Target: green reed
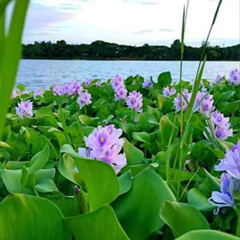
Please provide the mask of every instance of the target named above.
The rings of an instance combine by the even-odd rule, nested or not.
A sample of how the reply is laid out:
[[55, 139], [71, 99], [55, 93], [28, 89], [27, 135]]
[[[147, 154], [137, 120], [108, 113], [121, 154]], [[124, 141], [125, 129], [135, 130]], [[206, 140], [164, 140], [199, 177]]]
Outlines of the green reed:
[[[0, 104], [1, 102], [0, 111], [0, 139], [4, 128], [5, 118], [7, 113], [10, 97], [14, 86], [19, 64], [19, 59], [21, 58], [22, 42], [22, 37], [26, 15], [29, 3], [29, 0], [17, 0], [13, 1], [9, 0], [0, 0]], [[6, 14], [8, 5], [12, 2], [14, 2], [14, 8], [11, 17], [10, 25], [7, 31], [6, 26]]]

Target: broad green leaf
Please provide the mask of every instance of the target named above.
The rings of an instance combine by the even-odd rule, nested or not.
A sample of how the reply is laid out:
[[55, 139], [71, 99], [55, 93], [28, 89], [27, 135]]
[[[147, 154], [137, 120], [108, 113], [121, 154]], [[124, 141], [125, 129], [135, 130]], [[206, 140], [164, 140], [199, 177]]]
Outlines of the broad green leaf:
[[158, 106], [163, 113], [166, 113], [170, 111], [173, 105], [173, 99], [171, 97], [167, 97], [160, 94], [159, 93], [157, 97], [158, 101]]
[[178, 128], [171, 122], [167, 116], [163, 116], [160, 121], [160, 130], [162, 134], [163, 138], [166, 144], [167, 143], [168, 143], [171, 136], [173, 133], [172, 139], [176, 138], [176, 137], [178, 133]]
[[35, 187], [37, 191], [42, 193], [57, 192], [59, 191], [54, 182], [55, 181], [53, 181], [50, 179], [44, 179], [42, 182], [38, 183]]
[[79, 118], [80, 122], [85, 125], [88, 126], [96, 126], [97, 124], [96, 120], [100, 119], [98, 117], [94, 118], [90, 118], [89, 116], [85, 115], [80, 115]]
[[13, 170], [3, 169], [2, 172], [2, 177], [4, 184], [6, 187], [9, 193], [13, 194], [16, 193], [21, 193], [22, 189], [22, 171], [21, 169], [17, 170]]
[[128, 164], [132, 165], [139, 164], [143, 163], [144, 159], [144, 155], [142, 151], [138, 149], [134, 146], [126, 139], [124, 139], [124, 143], [123, 148], [124, 152], [126, 155], [127, 160]]
[[67, 144], [63, 145], [61, 149], [61, 153], [65, 153], [74, 158], [79, 158], [79, 154], [75, 152], [75, 151], [71, 145]]
[[47, 162], [49, 159], [50, 154], [50, 150], [48, 145], [46, 145], [43, 149], [43, 150], [39, 152], [35, 155], [33, 157], [30, 161], [29, 174], [32, 174], [44, 167]]
[[110, 203], [116, 199], [120, 192], [120, 188], [118, 180], [114, 170], [110, 165], [104, 162], [96, 160], [87, 159], [79, 158], [80, 159], [75, 159], [75, 163], [79, 170], [81, 174], [86, 185], [89, 199], [90, 211], [94, 211], [102, 206]]
[[158, 84], [160, 87], [164, 87], [171, 84], [172, 80], [171, 73], [169, 72], [165, 72], [161, 73], [158, 77]]
[[132, 136], [134, 140], [141, 142], [150, 142], [151, 140], [150, 135], [146, 132], [133, 132]]
[[218, 231], [214, 230], [194, 230], [196, 231], [191, 231], [187, 233], [176, 239], [177, 240], [239, 240], [239, 238], [235, 236]]
[[55, 203], [56, 204], [64, 216], [65, 217], [70, 217], [79, 215], [80, 213], [76, 199], [75, 199], [72, 197], [68, 197], [54, 198], [52, 197], [48, 199]]
[[139, 173], [133, 180], [133, 185], [131, 189], [125, 194], [121, 196], [114, 202], [113, 206], [117, 216], [121, 224], [128, 235], [132, 240], [147, 240], [150, 234], [156, 231], [164, 225], [164, 222], [160, 218], [159, 213], [163, 203], [166, 200], [170, 200], [174, 201], [175, 199], [173, 194], [161, 177], [150, 167]]
[[70, 181], [78, 185], [82, 185], [83, 183], [83, 181], [81, 175], [76, 167], [74, 159], [69, 156], [65, 154], [64, 154], [59, 163], [58, 171], [59, 169], [59, 171], [62, 175], [63, 176]]
[[12, 196], [8, 196], [6, 199], [1, 202], [0, 207], [0, 229], [1, 227], [0, 236], [0, 240], [33, 240], [31, 239], [38, 240], [46, 239], [51, 240], [71, 240], [71, 235], [66, 226], [64, 222], [63, 216], [56, 205], [50, 201], [46, 199], [39, 197], [30, 196], [28, 195], [17, 194]]
[[215, 206], [211, 205], [208, 200], [208, 198], [201, 193], [202, 192], [195, 188], [193, 188], [188, 192], [188, 196], [187, 196], [189, 204], [196, 208], [197, 209], [201, 211], [213, 211], [215, 208]]
[[165, 201], [162, 207], [160, 215], [163, 220], [171, 229], [176, 237], [180, 236], [183, 234], [192, 230], [205, 229], [209, 229], [210, 227], [207, 221], [203, 215], [195, 208], [188, 204], [175, 202]]
[[121, 175], [118, 179], [119, 179], [120, 189], [120, 195], [121, 195], [127, 192], [131, 189], [132, 185], [132, 177], [130, 169], [129, 171], [128, 171]]
[[78, 216], [69, 218], [66, 218], [66, 223], [76, 239], [77, 240], [91, 240], [89, 239], [96, 240], [127, 240], [129, 239], [119, 223], [117, 218], [114, 212], [110, 206], [105, 206], [91, 213]]

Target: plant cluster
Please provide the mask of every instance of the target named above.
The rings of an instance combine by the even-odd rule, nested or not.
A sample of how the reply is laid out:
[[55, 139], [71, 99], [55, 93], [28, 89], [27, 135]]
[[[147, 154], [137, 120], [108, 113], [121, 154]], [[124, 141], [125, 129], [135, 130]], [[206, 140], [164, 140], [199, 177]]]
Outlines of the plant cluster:
[[[82, 84], [76, 81], [68, 84], [54, 86], [45, 91], [28, 92], [21, 84], [13, 92], [0, 147], [0, 220], [1, 226], [0, 239], [33, 239], [38, 231], [42, 239], [120, 239], [176, 239], [180, 240], [197, 239], [237, 239], [240, 234], [239, 209], [239, 154], [240, 124], [239, 119], [240, 107], [240, 86], [232, 81], [233, 72], [239, 82], [239, 70], [233, 70], [229, 77], [217, 77], [215, 84], [204, 80], [195, 94], [191, 82], [174, 83], [169, 72], [161, 73], [156, 82], [151, 79], [145, 80], [140, 76], [130, 77], [124, 80], [119, 75], [107, 81], [88, 80]], [[186, 139], [183, 143], [181, 157], [179, 158], [179, 145], [181, 141], [181, 113], [184, 123], [188, 120], [187, 115], [191, 105], [191, 97], [196, 94]], [[124, 88], [125, 95], [118, 94]], [[18, 229], [12, 227], [17, 221]]]

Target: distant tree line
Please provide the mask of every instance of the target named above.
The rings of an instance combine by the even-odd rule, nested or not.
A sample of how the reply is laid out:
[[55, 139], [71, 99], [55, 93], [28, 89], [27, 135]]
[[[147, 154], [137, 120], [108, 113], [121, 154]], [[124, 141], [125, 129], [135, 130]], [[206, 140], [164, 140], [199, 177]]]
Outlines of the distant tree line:
[[[22, 57], [26, 59], [78, 59], [101, 60], [115, 59], [124, 60], [180, 60], [180, 40], [175, 40], [171, 45], [171, 47], [144, 44], [143, 46], [137, 46], [119, 45], [114, 43], [110, 43], [102, 41], [96, 41], [90, 44], [68, 44], [63, 40], [62, 40], [55, 43], [42, 41], [43, 42], [36, 42], [32, 44], [23, 45], [23, 53]], [[219, 61], [217, 60], [240, 61], [240, 44], [228, 47], [212, 46], [207, 45], [207, 50], [208, 60], [212, 60]], [[199, 60], [201, 56], [203, 45], [200, 47], [185, 46], [184, 60]]]

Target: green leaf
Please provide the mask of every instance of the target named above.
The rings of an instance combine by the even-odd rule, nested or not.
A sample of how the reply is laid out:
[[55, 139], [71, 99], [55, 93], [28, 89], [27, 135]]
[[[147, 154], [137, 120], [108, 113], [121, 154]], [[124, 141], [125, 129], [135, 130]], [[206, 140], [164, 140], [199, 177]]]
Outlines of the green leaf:
[[133, 139], [140, 142], [150, 142], [151, 140], [150, 135], [146, 132], [133, 132], [132, 135]]
[[65, 154], [61, 159], [59, 163], [59, 167], [58, 167], [60, 174], [70, 181], [78, 185], [82, 185], [83, 183], [83, 181], [81, 175], [78, 171], [76, 167], [74, 159], [69, 156]]
[[172, 140], [173, 139], [175, 139], [178, 133], [178, 128], [171, 122], [167, 116], [163, 116], [160, 121], [160, 130], [162, 134], [164, 141], [167, 144], [168, 143], [170, 138], [173, 132]]
[[59, 191], [54, 182], [55, 181], [53, 181], [50, 179], [44, 179], [42, 182], [38, 183], [35, 187], [38, 192], [46, 193], [53, 192], [57, 192]]
[[79, 158], [79, 154], [75, 152], [75, 151], [71, 145], [67, 144], [63, 145], [61, 149], [61, 153], [65, 153], [74, 158]]
[[48, 144], [43, 148], [44, 149], [33, 156], [33, 157], [30, 161], [29, 174], [32, 174], [44, 167], [47, 162], [49, 159], [50, 154], [50, 150]]
[[165, 200], [170, 200], [174, 201], [175, 199], [174, 195], [160, 176], [150, 167], [148, 167], [136, 176], [133, 180], [133, 185], [130, 191], [123, 195], [118, 198], [113, 204], [114, 209], [119, 220], [124, 229], [128, 235], [132, 240], [147, 240], [150, 234], [156, 231], [164, 225], [164, 222], [160, 219], [159, 212]]
[[110, 206], [105, 206], [91, 213], [75, 217], [67, 218], [66, 219], [67, 224], [72, 233], [73, 233], [76, 240], [88, 240], [92, 239], [93, 240], [97, 239], [102, 240], [100, 239], [109, 240], [127, 240], [129, 239], [123, 230], [121, 226], [118, 221], [114, 212]]
[[175, 236], [176, 237], [180, 236], [185, 233], [192, 230], [203, 229], [209, 229], [210, 227], [207, 221], [203, 215], [195, 208], [185, 203], [179, 203], [175, 202], [165, 201], [162, 207], [160, 215], [163, 220], [172, 230]]
[[38, 240], [46, 239], [51, 240], [71, 240], [71, 235], [66, 226], [63, 220], [63, 216], [55, 204], [48, 200], [43, 198], [30, 196], [28, 195], [17, 194], [12, 196], [8, 196], [0, 205], [0, 225], [1, 229], [0, 234], [0, 239], [3, 240], [7, 239], [10, 240], [33, 240], [31, 239]]
[[132, 165], [139, 164], [143, 163], [144, 159], [144, 155], [142, 151], [138, 149], [134, 146], [126, 139], [124, 139], [124, 143], [123, 148], [124, 152], [126, 155], [127, 160], [128, 164]]
[[118, 179], [119, 179], [120, 189], [120, 195], [121, 195], [127, 192], [131, 189], [132, 185], [132, 177], [130, 169], [129, 171], [128, 171], [121, 175]]
[[2, 172], [2, 177], [4, 184], [6, 187], [9, 193], [13, 194], [16, 193], [21, 193], [22, 189], [22, 170], [13, 170], [3, 169]]
[[104, 162], [96, 160], [87, 159], [79, 158], [80, 159], [75, 159], [75, 163], [79, 170], [83, 178], [86, 185], [89, 199], [90, 211], [93, 211], [103, 206], [110, 203], [118, 197], [120, 190], [120, 188], [118, 180], [113, 168], [108, 164]]
[[170, 111], [173, 105], [173, 99], [171, 97], [167, 97], [160, 94], [159, 93], [157, 97], [158, 101], [158, 106], [163, 113], [166, 113]]
[[196, 231], [191, 231], [187, 233], [176, 239], [177, 240], [194, 240], [192, 239], [199, 240], [239, 240], [239, 238], [229, 234], [224, 233], [219, 231], [211, 230], [194, 230]]
[[196, 208], [197, 209], [201, 211], [213, 211], [216, 207], [210, 204], [207, 197], [204, 196], [198, 189], [194, 188], [192, 188], [188, 193], [188, 200], [189, 204]]
[[158, 84], [160, 87], [164, 87], [171, 84], [172, 80], [171, 73], [169, 72], [165, 72], [161, 73], [158, 77]]

